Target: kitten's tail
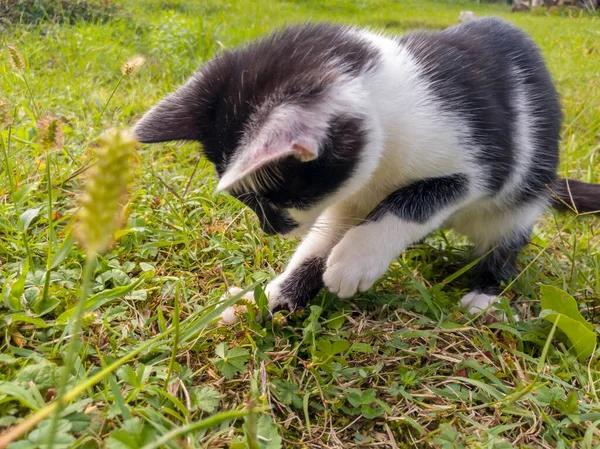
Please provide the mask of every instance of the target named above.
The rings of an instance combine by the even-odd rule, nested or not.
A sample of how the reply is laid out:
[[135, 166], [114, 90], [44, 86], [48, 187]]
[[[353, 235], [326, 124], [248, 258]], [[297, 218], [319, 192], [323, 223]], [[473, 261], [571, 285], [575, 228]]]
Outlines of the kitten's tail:
[[570, 210], [579, 213], [600, 213], [600, 184], [592, 184], [564, 178], [559, 178], [553, 187], [552, 206], [559, 210]]

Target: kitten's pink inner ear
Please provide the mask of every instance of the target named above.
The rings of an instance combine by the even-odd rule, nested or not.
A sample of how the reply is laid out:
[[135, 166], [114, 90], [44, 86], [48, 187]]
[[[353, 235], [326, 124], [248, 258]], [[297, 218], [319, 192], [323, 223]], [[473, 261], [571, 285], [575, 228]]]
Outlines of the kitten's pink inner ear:
[[318, 157], [318, 148], [317, 143], [306, 140], [302, 141], [295, 141], [292, 146], [293, 153], [295, 157], [304, 162], [312, 161]]
[[217, 191], [227, 190], [236, 183], [268, 164], [273, 162], [286, 156], [293, 156], [303, 162], [308, 162], [314, 160], [318, 157], [318, 143], [309, 139], [303, 139], [301, 140], [295, 140], [290, 144], [291, 142], [256, 146], [254, 151], [248, 151], [229, 168], [223, 176], [218, 184]]

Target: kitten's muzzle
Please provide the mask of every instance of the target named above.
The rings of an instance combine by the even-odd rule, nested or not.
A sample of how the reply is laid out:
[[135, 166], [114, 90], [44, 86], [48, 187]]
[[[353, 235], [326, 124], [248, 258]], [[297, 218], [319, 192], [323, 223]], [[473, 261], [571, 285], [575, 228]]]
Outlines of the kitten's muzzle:
[[255, 211], [259, 219], [262, 230], [268, 235], [275, 235], [277, 234], [284, 235], [288, 234], [300, 225], [289, 215], [289, 214], [286, 210], [273, 207], [272, 206], [263, 204], [263, 207]]

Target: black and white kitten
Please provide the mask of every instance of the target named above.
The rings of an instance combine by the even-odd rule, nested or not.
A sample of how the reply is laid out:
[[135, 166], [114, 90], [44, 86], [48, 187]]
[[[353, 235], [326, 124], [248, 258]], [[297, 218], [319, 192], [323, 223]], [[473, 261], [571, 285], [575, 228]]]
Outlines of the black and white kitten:
[[255, 211], [265, 233], [295, 236], [308, 232], [284, 272], [266, 287], [270, 308], [301, 309], [324, 286], [342, 298], [369, 289], [403, 250], [444, 225], [470, 237], [478, 255], [488, 254], [475, 267], [471, 291], [460, 304], [475, 313], [487, 308], [495, 301], [501, 283], [513, 275], [517, 254], [527, 242], [537, 219], [551, 201], [551, 191], [580, 211], [600, 210], [600, 186], [557, 180], [561, 115], [557, 94], [543, 60], [534, 43], [522, 31], [497, 18], [483, 18], [436, 33], [414, 32], [398, 38], [331, 24], [311, 24], [285, 28], [242, 48], [223, 52], [200, 68], [184, 86], [164, 99], [138, 122], [133, 132], [142, 143], [190, 139], [201, 142], [206, 157], [214, 163], [220, 179], [218, 191], [226, 190]]

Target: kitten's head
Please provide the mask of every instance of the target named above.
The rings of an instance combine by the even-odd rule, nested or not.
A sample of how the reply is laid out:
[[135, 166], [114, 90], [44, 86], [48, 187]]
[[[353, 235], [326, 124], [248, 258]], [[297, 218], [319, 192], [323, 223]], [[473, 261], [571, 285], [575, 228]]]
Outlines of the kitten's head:
[[206, 156], [214, 165], [220, 178], [217, 190], [226, 190], [255, 211], [264, 231], [269, 234], [295, 235], [308, 229], [328, 205], [356, 189], [356, 178], [364, 178], [363, 153], [369, 134], [368, 117], [364, 116], [366, 99], [359, 82], [359, 74], [370, 69], [376, 62], [376, 52], [353, 31], [330, 25], [306, 25], [283, 30], [243, 48], [223, 53], [207, 63], [184, 85], [153, 108], [135, 126], [134, 133], [139, 140], [146, 143], [176, 140], [193, 140], [201, 142]]

